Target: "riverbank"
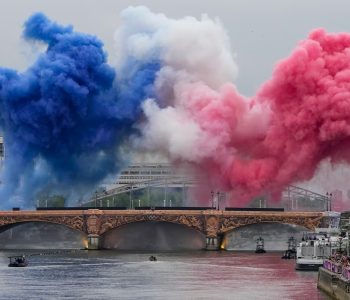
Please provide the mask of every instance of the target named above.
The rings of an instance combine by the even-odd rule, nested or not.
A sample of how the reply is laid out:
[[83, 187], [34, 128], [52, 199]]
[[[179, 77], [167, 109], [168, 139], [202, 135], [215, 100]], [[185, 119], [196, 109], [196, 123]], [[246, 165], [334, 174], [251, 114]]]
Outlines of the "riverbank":
[[317, 287], [324, 292], [333, 299], [338, 300], [350, 300], [350, 267], [346, 265], [339, 261], [325, 260], [323, 266], [319, 268], [318, 275]]

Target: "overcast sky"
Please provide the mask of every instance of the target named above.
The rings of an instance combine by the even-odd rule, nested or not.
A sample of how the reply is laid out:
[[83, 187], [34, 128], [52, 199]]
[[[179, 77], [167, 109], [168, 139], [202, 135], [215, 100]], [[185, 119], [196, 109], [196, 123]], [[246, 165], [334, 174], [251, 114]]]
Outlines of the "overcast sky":
[[288, 56], [299, 40], [304, 39], [312, 29], [322, 27], [331, 32], [345, 31], [350, 32], [350, 0], [344, 0], [221, 0], [217, 1], [185, 0], [168, 1], [160, 0], [136, 1], [116, 0], [0, 0], [0, 16], [1, 20], [0, 35], [1, 44], [0, 51], [0, 66], [23, 69], [28, 65], [28, 49], [21, 40], [22, 23], [33, 13], [40, 11], [45, 13], [49, 17], [63, 24], [72, 24], [76, 30], [96, 35], [104, 42], [112, 63], [113, 59], [113, 35], [120, 22], [119, 15], [122, 10], [129, 6], [145, 5], [155, 12], [163, 13], [172, 18], [179, 18], [190, 15], [197, 17], [206, 14], [213, 18], [219, 18], [230, 36], [232, 47], [239, 69], [239, 74], [236, 84], [240, 92], [249, 96], [253, 95], [261, 84], [270, 77], [273, 66], [280, 59]]
[[[190, 15], [198, 17], [205, 13], [210, 17], [220, 19], [226, 29], [231, 41], [232, 48], [239, 68], [239, 74], [236, 84], [240, 92], [248, 96], [254, 95], [258, 87], [266, 80], [270, 78], [273, 66], [278, 60], [288, 56], [299, 40], [304, 39], [312, 29], [322, 27], [331, 32], [350, 31], [350, 0], [220, 0], [216, 1], [188, 0], [165, 1], [161, 0], [137, 1], [115, 0], [0, 0], [0, 17], [1, 21], [0, 32], [1, 45], [0, 50], [0, 66], [23, 70], [31, 63], [28, 59], [29, 48], [21, 39], [22, 26], [25, 21], [32, 13], [40, 11], [59, 23], [73, 25], [76, 30], [96, 35], [102, 40], [112, 63], [114, 55], [113, 35], [120, 23], [119, 13], [128, 6], [144, 5], [157, 13], [163, 13], [172, 18], [179, 18]], [[334, 187], [329, 169], [324, 177], [316, 182], [326, 190]], [[342, 185], [346, 187], [349, 181], [350, 173], [347, 168], [341, 170]]]

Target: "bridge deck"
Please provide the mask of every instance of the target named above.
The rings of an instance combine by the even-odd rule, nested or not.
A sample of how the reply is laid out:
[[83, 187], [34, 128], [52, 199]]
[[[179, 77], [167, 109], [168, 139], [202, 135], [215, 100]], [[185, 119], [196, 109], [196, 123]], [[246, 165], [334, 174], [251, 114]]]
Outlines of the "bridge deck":
[[239, 217], [248, 216], [273, 216], [296, 217], [318, 217], [325, 216], [326, 212], [312, 212], [270, 211], [236, 211], [210, 210], [132, 210], [111, 210], [89, 209], [84, 209], [80, 210], [42, 210], [38, 211], [34, 210], [8, 211], [0, 211], [0, 216], [48, 216], [60, 216], [65, 215], [69, 216], [90, 215], [92, 214], [97, 215], [118, 215], [122, 216], [129, 215], [201, 215], [228, 216], [241, 216]]

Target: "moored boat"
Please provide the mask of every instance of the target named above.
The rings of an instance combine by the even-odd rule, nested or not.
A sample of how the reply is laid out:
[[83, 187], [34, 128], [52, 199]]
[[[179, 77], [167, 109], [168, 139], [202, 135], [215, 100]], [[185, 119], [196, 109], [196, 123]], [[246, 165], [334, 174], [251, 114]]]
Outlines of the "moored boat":
[[289, 238], [287, 244], [288, 242], [288, 247], [283, 256], [281, 257], [284, 259], [295, 259], [296, 257], [296, 240], [293, 236]]
[[339, 235], [339, 231], [325, 231], [325, 229], [318, 229], [315, 233], [313, 232], [304, 234], [303, 238], [301, 242], [297, 247], [296, 270], [316, 271], [323, 265], [323, 261], [327, 258], [336, 252], [342, 250], [342, 239]]

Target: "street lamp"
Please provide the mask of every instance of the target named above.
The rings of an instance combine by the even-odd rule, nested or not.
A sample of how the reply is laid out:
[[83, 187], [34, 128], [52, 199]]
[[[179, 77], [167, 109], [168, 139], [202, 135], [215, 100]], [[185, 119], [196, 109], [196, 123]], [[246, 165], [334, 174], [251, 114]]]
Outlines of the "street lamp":
[[95, 208], [97, 208], [97, 199], [98, 193], [99, 192], [95, 191]]
[[140, 204], [141, 200], [139, 198], [138, 203], [139, 208], [140, 206]]
[[211, 196], [212, 204], [212, 208], [214, 208], [214, 191], [211, 191]]
[[331, 211], [331, 207], [332, 193], [328, 193], [327, 191], [326, 195], [327, 201], [327, 210], [330, 211]]
[[221, 209], [220, 208], [220, 193], [218, 190], [217, 195], [217, 210]]

